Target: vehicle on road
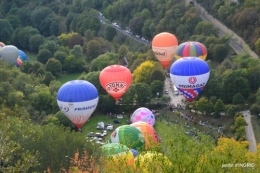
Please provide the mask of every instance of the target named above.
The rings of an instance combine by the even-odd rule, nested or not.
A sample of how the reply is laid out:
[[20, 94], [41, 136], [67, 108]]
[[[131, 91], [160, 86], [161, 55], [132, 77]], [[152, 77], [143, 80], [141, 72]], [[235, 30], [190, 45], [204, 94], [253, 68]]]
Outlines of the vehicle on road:
[[165, 90], [165, 94], [169, 94], [169, 91], [167, 90]]

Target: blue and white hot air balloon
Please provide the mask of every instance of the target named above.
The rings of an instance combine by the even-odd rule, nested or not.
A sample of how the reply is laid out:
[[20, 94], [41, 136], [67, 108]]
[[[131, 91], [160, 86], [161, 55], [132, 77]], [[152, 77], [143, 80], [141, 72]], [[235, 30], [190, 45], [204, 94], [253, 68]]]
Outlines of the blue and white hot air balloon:
[[82, 129], [81, 128], [90, 117], [92, 113], [93, 113], [97, 106], [99, 98], [98, 96], [98, 92], [95, 86], [89, 82], [82, 80], [74, 80], [66, 83], [62, 85], [58, 91], [57, 96], [57, 102], [60, 109], [70, 120], [78, 129]]
[[209, 78], [210, 74], [210, 69], [207, 63], [201, 59], [196, 57], [186, 57], [177, 60], [173, 63], [170, 69], [170, 75], [172, 82], [189, 102], [192, 102], [202, 90], [206, 84]]

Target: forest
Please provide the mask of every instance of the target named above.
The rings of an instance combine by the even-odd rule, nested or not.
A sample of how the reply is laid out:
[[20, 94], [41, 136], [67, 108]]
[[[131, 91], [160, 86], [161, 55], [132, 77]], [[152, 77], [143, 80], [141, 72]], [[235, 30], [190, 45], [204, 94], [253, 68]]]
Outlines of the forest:
[[[151, 45], [147, 46], [139, 43], [117, 31], [110, 23], [115, 22], [124, 29], [129, 29], [135, 35], [139, 35], [151, 41], [155, 35], [161, 32], [171, 32], [178, 38], [179, 44], [190, 40], [201, 42], [206, 46], [208, 54], [206, 61], [211, 69], [209, 81], [198, 98], [189, 105], [187, 103], [187, 109], [192, 108], [214, 118], [219, 118], [221, 112], [235, 119], [240, 116], [239, 111], [246, 109], [250, 109], [251, 114], [256, 116], [260, 115], [260, 61], [245, 54], [236, 55], [234, 51], [228, 45], [230, 36], [226, 35], [218, 38], [218, 32], [211, 23], [202, 21], [196, 8], [181, 0], [30, 0], [1, 0], [0, 9], [0, 41], [8, 45], [13, 45], [22, 50], [33, 53], [37, 56], [36, 61], [24, 61], [19, 68], [0, 60], [0, 172], [78, 172], [82, 171], [97, 172], [102, 166], [100, 148], [87, 142], [84, 135], [77, 132], [76, 128], [59, 110], [56, 99], [57, 91], [63, 84], [56, 79], [67, 74], [81, 73], [79, 79], [88, 81], [95, 85], [99, 94], [99, 102], [96, 110], [96, 114], [127, 112], [133, 111], [133, 101], [139, 106], [162, 107], [168, 104], [169, 98], [163, 94], [164, 82], [167, 77], [165, 72], [151, 49]], [[245, 129], [242, 120], [233, 129], [235, 139], [219, 138], [217, 145], [209, 141], [207, 137], [202, 135], [202, 142], [188, 138], [177, 128], [175, 134], [171, 131], [167, 132], [167, 143], [171, 151], [168, 156], [171, 162], [176, 164], [166, 166], [164, 172], [228, 172], [244, 171], [242, 167], [235, 168], [231, 167], [224, 170], [220, 164], [233, 163], [254, 163], [254, 169], [249, 168], [245, 171], [252, 172], [260, 169], [260, 161], [259, 144], [257, 153], [248, 152], [248, 143], [245, 139]], [[243, 38], [255, 52], [260, 53], [260, 41], [258, 21], [259, 1], [241, 0], [236, 5], [223, 0], [209, 1], [199, 1], [208, 11]], [[116, 107], [113, 98], [107, 94], [100, 84], [99, 79], [100, 71], [109, 65], [121, 63], [126, 58], [134, 80], [128, 91], [123, 96], [121, 102], [124, 106]], [[161, 97], [158, 104], [154, 106], [153, 101], [159, 91]], [[105, 24], [100, 22], [100, 11], [106, 18]], [[119, 168], [123, 172], [130, 172], [134, 170]], [[180, 147], [186, 144], [186, 148]]]

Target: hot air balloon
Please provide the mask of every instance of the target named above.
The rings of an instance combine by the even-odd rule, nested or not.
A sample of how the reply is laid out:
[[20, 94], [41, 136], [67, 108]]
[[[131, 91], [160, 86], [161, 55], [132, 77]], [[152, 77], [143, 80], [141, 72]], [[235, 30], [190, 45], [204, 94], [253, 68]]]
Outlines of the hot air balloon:
[[167, 32], [163, 32], [158, 34], [153, 38], [152, 43], [152, 49], [157, 58], [165, 69], [167, 69], [175, 55], [176, 50], [178, 46], [178, 41], [176, 37], [172, 34]]
[[110, 167], [113, 165], [116, 167], [118, 167], [120, 163], [121, 166], [132, 165], [134, 164], [134, 156], [130, 149], [126, 146], [122, 144], [116, 143], [106, 143], [108, 144], [104, 144], [101, 148], [102, 152], [104, 155], [106, 159], [105, 160], [108, 167]]
[[15, 65], [18, 67], [20, 67], [22, 64], [22, 60], [18, 57]]
[[198, 57], [202, 59], [203, 60], [205, 60], [207, 55], [207, 50], [205, 46], [202, 43], [198, 42], [187, 42], [180, 44], [177, 49], [175, 55], [176, 59], [178, 59], [188, 57]]
[[192, 102], [202, 90], [205, 86], [209, 78], [210, 72], [210, 71], [209, 67], [207, 63], [201, 59], [196, 57], [186, 57], [175, 61], [172, 65], [170, 69], [170, 75], [172, 83], [174, 84], [187, 100], [187, 101]]
[[135, 158], [138, 154], [138, 151], [132, 148], [130, 150], [133, 154]]
[[121, 126], [120, 126], [113, 131], [108, 141], [108, 143], [120, 143], [125, 145], [130, 148], [137, 149], [141, 149], [143, 148], [145, 144], [144, 137], [140, 131], [136, 128], [132, 126], [128, 125], [123, 125]]
[[29, 59], [25, 53], [21, 50], [18, 50], [20, 59], [23, 61], [29, 60]]
[[145, 122], [139, 121], [131, 124], [130, 125], [136, 128], [143, 134], [145, 141], [145, 148], [148, 149], [152, 147], [154, 147], [158, 146], [158, 145], [160, 141], [160, 139], [155, 130], [151, 125]]
[[0, 42], [0, 49], [6, 45], [2, 42]]
[[6, 63], [15, 64], [19, 54], [18, 51], [17, 47], [16, 47], [12, 45], [8, 45], [4, 46], [2, 49], [1, 47], [0, 53], [1, 57]]
[[132, 80], [132, 75], [129, 69], [123, 66], [119, 65], [112, 65], [103, 69], [100, 74], [99, 79], [102, 86], [116, 101], [125, 93], [131, 84]]
[[136, 110], [134, 112], [131, 116], [131, 121], [132, 123], [136, 122], [141, 121], [145, 122], [151, 125], [152, 126], [154, 126], [155, 121], [155, 117], [153, 113], [148, 108], [142, 107], [140, 108], [139, 108]]
[[96, 108], [98, 101], [99, 97], [98, 96], [98, 92], [95, 86], [89, 82], [82, 80], [74, 80], [66, 83], [62, 85], [58, 91], [57, 96], [57, 102], [60, 109], [71, 121], [78, 129], [82, 129], [81, 128], [89, 118]]
[[136, 170], [143, 173], [158, 172], [170, 172], [172, 164], [170, 160], [164, 155], [161, 153], [160, 153], [153, 151], [149, 151], [140, 154], [135, 158], [134, 165]]

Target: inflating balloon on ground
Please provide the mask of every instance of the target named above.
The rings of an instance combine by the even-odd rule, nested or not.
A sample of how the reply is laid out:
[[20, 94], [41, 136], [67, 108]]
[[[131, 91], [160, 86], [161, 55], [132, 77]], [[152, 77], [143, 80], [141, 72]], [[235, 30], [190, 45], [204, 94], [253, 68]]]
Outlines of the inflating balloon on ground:
[[154, 147], [158, 147], [160, 143], [160, 139], [157, 133], [153, 127], [149, 124], [145, 122], [139, 121], [131, 124], [130, 125], [135, 127], [136, 128], [143, 134], [145, 141], [145, 148], [146, 150]]
[[14, 64], [15, 66], [18, 56], [19, 56], [18, 49], [18, 48], [12, 45], [7, 45], [3, 47], [0, 50], [0, 55], [3, 60], [7, 63], [10, 64]]
[[132, 126], [128, 125], [123, 125], [121, 126], [120, 126], [113, 131], [108, 141], [108, 143], [119, 143], [125, 145], [130, 148], [132, 148], [138, 150], [143, 150], [145, 145], [145, 142], [143, 134], [136, 128]]
[[142, 107], [137, 109], [136, 109], [132, 115], [131, 116], [131, 121], [132, 123], [136, 122], [141, 121], [145, 122], [151, 125], [152, 126], [154, 126], [155, 122], [155, 117], [152, 111], [151, 112], [148, 108]]

